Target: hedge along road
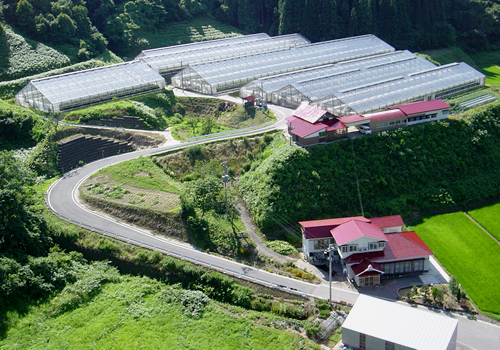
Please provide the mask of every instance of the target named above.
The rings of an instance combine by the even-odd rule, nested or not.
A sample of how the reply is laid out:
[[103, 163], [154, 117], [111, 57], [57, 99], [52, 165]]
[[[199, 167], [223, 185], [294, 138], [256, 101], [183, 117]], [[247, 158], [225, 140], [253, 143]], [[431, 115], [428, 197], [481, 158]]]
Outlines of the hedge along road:
[[[141, 229], [118, 221], [85, 208], [78, 200], [78, 188], [88, 177], [101, 169], [121, 162], [136, 158], [184, 148], [189, 146], [237, 137], [253, 135], [273, 130], [286, 128], [285, 117], [290, 115], [292, 111], [286, 108], [275, 106], [268, 107], [278, 118], [277, 123], [247, 131], [237, 132], [227, 135], [218, 135], [179, 144], [166, 146], [123, 154], [95, 161], [67, 173], [51, 185], [46, 194], [47, 205], [54, 213], [62, 219], [100, 233], [132, 244], [159, 251], [166, 254], [212, 268], [226, 274], [245, 279], [261, 284], [325, 299], [329, 298], [329, 287], [327, 283], [319, 284], [312, 284], [271, 273], [200, 251], [186, 244], [175, 242]], [[332, 288], [332, 300], [354, 303], [358, 297], [358, 293], [346, 289]]]

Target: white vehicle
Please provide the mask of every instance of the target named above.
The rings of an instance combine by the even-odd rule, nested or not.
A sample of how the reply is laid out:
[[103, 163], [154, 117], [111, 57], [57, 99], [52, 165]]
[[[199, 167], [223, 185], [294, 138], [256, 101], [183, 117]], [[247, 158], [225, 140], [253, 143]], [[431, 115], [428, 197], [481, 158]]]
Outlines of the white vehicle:
[[371, 128], [369, 126], [365, 125], [361, 125], [360, 127], [359, 125], [359, 132], [362, 134], [371, 134], [372, 132]]

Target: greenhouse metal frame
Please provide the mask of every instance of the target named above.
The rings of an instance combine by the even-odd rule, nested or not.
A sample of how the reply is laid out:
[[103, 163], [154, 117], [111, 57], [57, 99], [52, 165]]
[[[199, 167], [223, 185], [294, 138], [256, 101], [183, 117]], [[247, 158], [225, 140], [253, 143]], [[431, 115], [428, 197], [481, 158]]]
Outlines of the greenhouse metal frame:
[[373, 35], [360, 36], [317, 43], [285, 50], [217, 61], [198, 65], [191, 65], [172, 77], [172, 84], [177, 87], [209, 94], [215, 94], [219, 92], [239, 87], [249, 82], [262, 77], [305, 69], [322, 65], [395, 51], [393, 47]]
[[165, 79], [142, 61], [129, 62], [68, 73], [30, 81], [15, 97], [16, 103], [21, 106], [33, 108], [48, 113], [55, 113], [84, 107], [108, 101], [114, 98], [120, 98], [165, 88]]
[[366, 61], [367, 66], [360, 68], [355, 68], [356, 65], [343, 65], [352, 69], [331, 74], [325, 74], [321, 77], [316, 77], [299, 81], [274, 92], [271, 99], [274, 104], [295, 108], [299, 106], [301, 102], [308, 101], [310, 102], [324, 99], [331, 95], [339, 95], [339, 91], [362, 85], [371, 84], [371, 83], [412, 73], [429, 70], [436, 67], [435, 65], [424, 58], [413, 55], [401, 58], [387, 62], [380, 62]]
[[256, 33], [258, 34], [245, 35], [241, 35], [225, 38], [209, 40], [205, 41], [182, 44], [151, 49], [141, 51], [141, 53], [136, 56], [135, 59], [140, 59], [146, 57], [162, 55], [169, 54], [175, 54], [196, 49], [202, 48], [204, 49], [231, 44], [237, 44], [249, 42], [259, 40], [272, 38], [268, 34], [264, 33]]
[[354, 114], [363, 114], [382, 110], [393, 106], [416, 101], [423, 101], [444, 98], [476, 88], [484, 86], [485, 82], [485, 76], [465, 63], [452, 63], [423, 71], [402, 76], [394, 77], [360, 86], [348, 88], [337, 93], [311, 102], [311, 104], [326, 110], [337, 116], [344, 116]]
[[310, 44], [310, 41], [299, 34], [291, 34], [273, 37], [248, 39], [247, 41], [226, 40], [208, 47], [202, 42], [198, 45], [193, 45], [187, 46], [184, 50], [180, 50], [175, 46], [170, 50], [162, 50], [162, 54], [151, 56], [145, 56], [140, 58], [156, 71], [161, 74], [166, 74], [177, 71], [189, 65], [205, 63], [213, 61], [231, 58], [237, 58], [249, 55], [253, 55], [261, 53], [285, 50]]
[[362, 68], [380, 63], [392, 62], [401, 59], [415, 57], [410, 51], [405, 50], [403, 51], [396, 51], [388, 53], [375, 55], [362, 58], [339, 62], [334, 64], [329, 64], [302, 70], [276, 75], [255, 80], [241, 87], [240, 92], [241, 97], [249, 96], [251, 95], [264, 101], [272, 102], [273, 93], [291, 84], [307, 79], [321, 78], [325, 76], [358, 68]]

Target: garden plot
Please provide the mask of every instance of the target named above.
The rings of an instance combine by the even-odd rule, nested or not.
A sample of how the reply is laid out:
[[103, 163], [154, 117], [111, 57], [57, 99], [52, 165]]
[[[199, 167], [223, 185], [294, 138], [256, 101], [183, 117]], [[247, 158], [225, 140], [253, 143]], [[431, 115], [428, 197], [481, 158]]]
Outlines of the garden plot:
[[171, 211], [179, 207], [180, 204], [179, 195], [158, 190], [136, 188], [132, 186], [124, 184], [118, 184], [108, 180], [106, 176], [99, 176], [86, 181], [81, 189], [82, 193], [96, 198], [100, 200], [109, 201], [126, 205], [132, 205], [152, 209], [156, 211]]

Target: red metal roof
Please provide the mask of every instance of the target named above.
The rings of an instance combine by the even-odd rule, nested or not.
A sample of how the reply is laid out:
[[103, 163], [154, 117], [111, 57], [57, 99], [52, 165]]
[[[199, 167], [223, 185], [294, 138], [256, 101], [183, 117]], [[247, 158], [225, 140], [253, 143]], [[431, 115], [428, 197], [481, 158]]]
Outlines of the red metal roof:
[[387, 243], [383, 251], [379, 251], [363, 253], [356, 253], [349, 256], [343, 261], [348, 265], [361, 263], [365, 258], [373, 262], [382, 263], [393, 261], [400, 261], [409, 260], [417, 258], [421, 258], [432, 255], [433, 253], [414, 231], [408, 231], [407, 232], [391, 233], [386, 233]]
[[359, 264], [351, 266], [352, 269], [355, 275], [358, 276], [371, 273], [376, 273], [380, 274], [384, 273], [384, 271], [382, 267], [377, 263], [373, 262], [366, 258], [364, 258]]
[[292, 115], [304, 120], [308, 122], [313, 124], [315, 123], [328, 112], [324, 110], [314, 106], [306, 104], [302, 104], [294, 111]]
[[331, 233], [335, 240], [335, 241], [339, 246], [355, 240], [362, 237], [368, 237], [375, 238], [378, 240], [386, 240], [384, 233], [377, 226], [370, 223], [356, 220], [351, 220], [331, 230]]
[[294, 116], [290, 116], [285, 119], [289, 122], [288, 123], [292, 128], [291, 133], [300, 137], [305, 137], [324, 129], [327, 127], [326, 125], [321, 123], [313, 124], [310, 123]]
[[370, 220], [365, 218], [361, 216], [356, 217], [338, 218], [318, 220], [306, 221], [298, 222], [304, 228], [305, 234], [306, 239], [330, 238], [333, 236], [330, 232], [332, 229], [342, 224], [354, 219], [359, 221], [370, 222]]
[[360, 115], [349, 115], [351, 116], [340, 117], [339, 119], [342, 123], [347, 124], [353, 123], [366, 120], [367, 121], [368, 121], [366, 118]]
[[442, 100], [438, 99], [439, 100], [424, 101], [411, 103], [397, 106], [397, 108], [403, 112], [407, 115], [410, 115], [422, 113], [438, 110], [451, 108], [451, 106]]
[[394, 257], [393, 259], [390, 255], [386, 253], [386, 260], [401, 260], [408, 259], [433, 255], [433, 253], [425, 244], [416, 234], [415, 232], [403, 232], [399, 233], [390, 233], [386, 234], [388, 241], [385, 251], [389, 247]]
[[329, 120], [326, 122], [321, 123], [324, 124], [328, 125], [326, 129], [326, 131], [330, 131], [344, 129], [347, 127], [341, 122], [337, 120], [339, 119], [335, 119], [333, 120]]
[[370, 120], [370, 122], [379, 121], [390, 119], [393, 119], [407, 116], [401, 110], [397, 109], [391, 109], [393, 110], [389, 110], [373, 113], [367, 114], [366, 113], [365, 118]]
[[403, 218], [399, 215], [393, 215], [391, 216], [379, 217], [373, 218], [370, 220], [375, 224], [381, 229], [393, 227], [404, 226]]
[[254, 101], [256, 98], [254, 96], [250, 95], [250, 96], [245, 97], [242, 99], [249, 101]]

